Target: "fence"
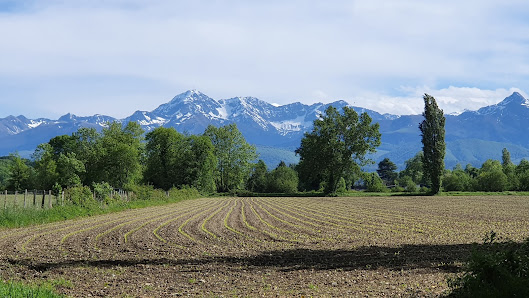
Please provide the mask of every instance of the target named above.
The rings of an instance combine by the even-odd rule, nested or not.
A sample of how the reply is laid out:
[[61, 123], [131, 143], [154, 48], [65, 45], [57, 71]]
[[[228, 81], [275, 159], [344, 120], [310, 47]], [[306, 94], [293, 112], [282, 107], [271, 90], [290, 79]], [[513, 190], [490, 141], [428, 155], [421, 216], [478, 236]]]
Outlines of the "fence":
[[[0, 208], [6, 209], [9, 208], [31, 208], [50, 209], [58, 205], [65, 205], [65, 193], [64, 189], [59, 195], [54, 195], [51, 190], [36, 190], [14, 191], [10, 191], [4, 190], [0, 195]], [[115, 189], [110, 192], [110, 196], [114, 199], [117, 195], [122, 201], [129, 201], [132, 194], [133, 193], [119, 189]], [[93, 200], [101, 200], [97, 197], [95, 192], [93, 192]]]

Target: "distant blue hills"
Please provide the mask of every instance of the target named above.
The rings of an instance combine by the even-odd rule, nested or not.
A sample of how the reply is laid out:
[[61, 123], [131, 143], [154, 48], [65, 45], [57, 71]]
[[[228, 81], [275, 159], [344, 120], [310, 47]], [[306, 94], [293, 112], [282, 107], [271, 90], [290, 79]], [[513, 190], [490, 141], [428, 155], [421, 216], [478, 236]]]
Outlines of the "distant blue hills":
[[[304, 133], [311, 130], [313, 121], [330, 105], [340, 108], [349, 104], [343, 100], [327, 104], [320, 103], [307, 105], [298, 102], [280, 106], [276, 106], [253, 97], [238, 97], [216, 100], [196, 90], [191, 90], [175, 96], [170, 102], [161, 105], [153, 111], [137, 111], [127, 118], [119, 119], [102, 115], [83, 117], [67, 114], [56, 120], [43, 118], [29, 119], [23, 116], [10, 116], [0, 119], [0, 155], [5, 155], [17, 151], [26, 156], [30, 155], [38, 144], [46, 142], [57, 135], [70, 134], [82, 127], [92, 127], [100, 130], [109, 120], [125, 123], [132, 121], [138, 122], [147, 132], [159, 126], [174, 127], [179, 131], [194, 134], [201, 134], [209, 124], [219, 126], [235, 122], [248, 142], [257, 146], [260, 156], [270, 167], [274, 167], [282, 160], [288, 163], [296, 163], [298, 159], [293, 152], [299, 145]], [[463, 166], [469, 163], [478, 167], [487, 159], [501, 159], [502, 148], [506, 148], [510, 151], [512, 159], [516, 164], [523, 158], [529, 159], [529, 101], [516, 92], [495, 105], [488, 106], [475, 111], [467, 111], [459, 115], [446, 115], [446, 130], [447, 152], [445, 161], [448, 169], [460, 162]], [[402, 169], [404, 162], [421, 150], [420, 133], [418, 126], [423, 119], [422, 115], [410, 115], [400, 116], [380, 113], [359, 107], [353, 107], [358, 113], [367, 112], [375, 122], [379, 122], [382, 135], [382, 144], [372, 158], [377, 162], [387, 156]]]

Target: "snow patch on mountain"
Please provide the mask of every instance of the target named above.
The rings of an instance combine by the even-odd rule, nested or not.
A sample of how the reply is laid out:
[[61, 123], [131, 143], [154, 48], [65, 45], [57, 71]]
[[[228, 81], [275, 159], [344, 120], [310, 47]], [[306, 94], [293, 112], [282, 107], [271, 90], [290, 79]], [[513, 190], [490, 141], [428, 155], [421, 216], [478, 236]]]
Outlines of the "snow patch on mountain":
[[31, 120], [29, 124], [28, 125], [29, 128], [35, 128], [41, 125], [42, 124], [46, 122], [42, 120], [40, 121]]
[[295, 132], [304, 131], [312, 125], [312, 122], [308, 121], [305, 121], [305, 115], [293, 119], [281, 121], [271, 121], [270, 123], [273, 127], [277, 129], [280, 134], [284, 136], [292, 132]]

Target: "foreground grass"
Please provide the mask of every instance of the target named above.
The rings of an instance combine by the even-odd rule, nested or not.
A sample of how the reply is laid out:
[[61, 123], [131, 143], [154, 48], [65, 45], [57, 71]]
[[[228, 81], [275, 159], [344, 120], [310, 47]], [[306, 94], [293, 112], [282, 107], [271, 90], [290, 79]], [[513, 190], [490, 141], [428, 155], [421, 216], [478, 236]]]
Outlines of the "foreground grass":
[[5, 282], [0, 280], [0, 297], [16, 297], [14, 298], [23, 297], [41, 297], [45, 298], [50, 297], [64, 297], [57, 294], [53, 291], [51, 287], [47, 286], [27, 285], [20, 282], [9, 281]]
[[184, 189], [182, 190], [172, 191], [169, 197], [162, 193], [155, 191], [150, 194], [146, 194], [140, 199], [133, 200], [128, 202], [122, 201], [117, 201], [107, 204], [102, 204], [95, 202], [82, 206], [70, 204], [63, 206], [57, 206], [51, 209], [36, 209], [32, 208], [24, 209], [16, 209], [10, 208], [0, 211], [0, 228], [4, 227], [8, 228], [29, 226], [60, 221], [77, 218], [117, 212], [130, 209], [135, 209], [153, 206], [157, 206], [181, 201], [189, 199], [199, 198], [200, 194], [195, 189]]

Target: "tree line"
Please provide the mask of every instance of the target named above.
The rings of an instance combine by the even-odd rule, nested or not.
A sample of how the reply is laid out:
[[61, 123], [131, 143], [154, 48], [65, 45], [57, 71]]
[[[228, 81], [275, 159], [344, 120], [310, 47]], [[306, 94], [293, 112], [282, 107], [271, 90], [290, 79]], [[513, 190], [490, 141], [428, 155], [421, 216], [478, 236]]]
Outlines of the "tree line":
[[443, 161], [445, 152], [443, 111], [438, 107], [433, 97], [426, 94], [423, 98], [425, 103], [424, 120], [419, 126], [422, 138], [423, 150], [405, 163], [407, 167], [398, 174], [396, 165], [386, 158], [380, 162], [376, 173], [363, 172], [362, 167], [375, 162], [367, 158], [368, 154], [375, 152], [380, 143], [381, 136], [378, 123], [374, 123], [367, 113], [358, 114], [353, 108], [345, 107], [341, 112], [331, 106], [314, 122], [312, 131], [306, 132], [296, 152], [301, 159], [297, 165], [286, 165], [283, 161], [270, 171], [262, 160], [258, 160], [255, 147], [247, 143], [235, 124], [220, 127], [208, 126], [202, 135], [189, 135], [178, 132], [173, 128], [160, 127], [145, 133], [139, 124], [131, 122], [125, 125], [115, 122], [107, 124], [100, 132], [92, 128], [81, 128], [72, 134], [57, 136], [38, 146], [30, 160], [23, 159], [16, 153], [7, 158], [0, 159], [0, 187], [11, 190], [34, 189], [60, 189], [83, 185], [94, 188], [103, 184], [122, 189], [129, 189], [135, 185], [149, 185], [159, 189], [191, 187], [203, 193], [246, 191], [258, 193], [292, 193], [300, 191], [319, 191], [329, 194], [343, 192], [356, 187], [361, 187], [369, 191], [387, 191], [389, 187], [397, 191], [428, 191], [434, 195], [442, 189], [446, 191], [477, 191], [529, 190], [529, 162], [524, 160], [518, 165], [512, 164], [508, 151], [504, 149], [502, 162], [489, 160], [478, 169], [468, 165], [464, 169], [459, 165], [452, 170], [445, 170]]

